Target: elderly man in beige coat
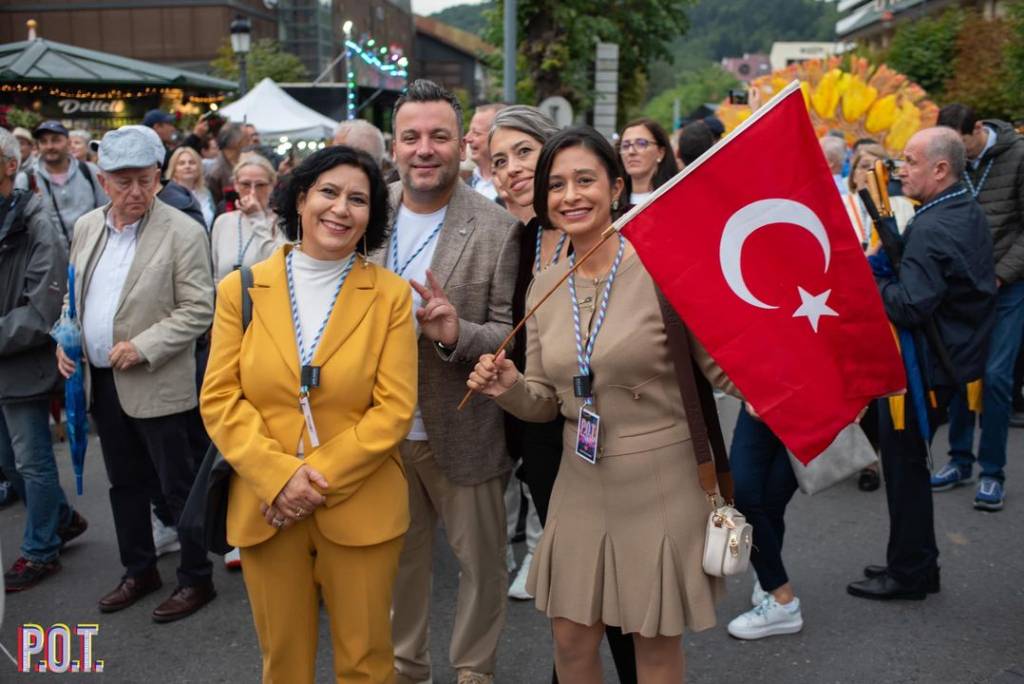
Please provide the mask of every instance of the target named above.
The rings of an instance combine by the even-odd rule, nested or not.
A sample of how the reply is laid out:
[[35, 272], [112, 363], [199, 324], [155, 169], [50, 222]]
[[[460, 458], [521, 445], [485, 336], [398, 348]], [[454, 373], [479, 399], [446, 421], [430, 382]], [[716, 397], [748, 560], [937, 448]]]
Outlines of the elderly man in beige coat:
[[[106, 133], [98, 149], [102, 185], [112, 202], [83, 216], [76, 224], [70, 259], [76, 274], [75, 294], [82, 326], [87, 395], [100, 438], [110, 486], [110, 498], [121, 560], [126, 572], [116, 588], [98, 601], [101, 612], [120, 611], [161, 587], [150, 521], [151, 493], [161, 491], [176, 521], [180, 515], [193, 481], [197, 440], [189, 438], [198, 427], [194, 343], [211, 325], [214, 295], [208, 242], [202, 228], [186, 215], [156, 199], [164, 148], [151, 128], [128, 126]], [[155, 622], [169, 622], [190, 615], [215, 597], [210, 566], [202, 540], [182, 535], [177, 589], [152, 612]], [[74, 364], [58, 348], [58, 365], [66, 378], [74, 369]]]
[[415, 81], [396, 103], [394, 157], [402, 180], [390, 187], [395, 226], [379, 260], [412, 283], [419, 336], [419, 402], [411, 432], [400, 448], [409, 482], [411, 523], [400, 560], [394, 595], [393, 633], [398, 684], [431, 681], [428, 631], [433, 541], [439, 518], [461, 569], [455, 619], [448, 656], [461, 684], [485, 684], [493, 679], [498, 641], [505, 622], [507, 582], [504, 486], [513, 464], [506, 451], [501, 409], [476, 396], [461, 413], [455, 409], [465, 390], [465, 380], [479, 354], [491, 352], [512, 329], [512, 293], [518, 262], [517, 220], [466, 186], [457, 175], [464, 150], [459, 101], [431, 81]]

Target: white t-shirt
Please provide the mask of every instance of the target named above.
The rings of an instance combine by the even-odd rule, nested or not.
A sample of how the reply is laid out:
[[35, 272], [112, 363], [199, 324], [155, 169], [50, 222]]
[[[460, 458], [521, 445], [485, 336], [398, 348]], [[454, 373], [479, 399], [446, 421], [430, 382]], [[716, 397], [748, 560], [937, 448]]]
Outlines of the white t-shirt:
[[640, 193], [636, 192], [632, 192], [630, 196], [630, 203], [635, 206], [640, 204], [649, 198], [653, 194], [653, 190], [649, 192]]
[[[429, 214], [419, 214], [411, 211], [403, 204], [400, 205], [391, 240], [388, 245], [387, 264], [388, 268], [407, 280], [415, 280], [422, 284], [427, 284], [426, 273], [432, 261], [439, 234], [439, 226], [443, 225], [448, 206]], [[420, 410], [417, 405], [413, 421], [413, 425], [406, 439], [425, 442], [428, 438]], [[414, 289], [413, 294], [413, 313], [421, 306], [422, 300]], [[397, 245], [397, 262], [394, 256]], [[413, 315], [419, 333], [418, 322]]]

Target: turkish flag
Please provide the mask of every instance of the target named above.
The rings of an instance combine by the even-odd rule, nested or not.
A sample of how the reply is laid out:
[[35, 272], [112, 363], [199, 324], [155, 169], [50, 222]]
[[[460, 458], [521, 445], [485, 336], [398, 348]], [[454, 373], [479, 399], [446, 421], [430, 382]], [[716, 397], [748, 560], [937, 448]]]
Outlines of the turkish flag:
[[662, 291], [698, 339], [782, 442], [805, 464], [820, 454], [872, 399], [904, 390], [905, 373], [873, 278], [811, 124], [801, 92], [794, 84], [765, 106], [716, 147], [661, 188], [650, 199], [623, 218], [623, 232]]

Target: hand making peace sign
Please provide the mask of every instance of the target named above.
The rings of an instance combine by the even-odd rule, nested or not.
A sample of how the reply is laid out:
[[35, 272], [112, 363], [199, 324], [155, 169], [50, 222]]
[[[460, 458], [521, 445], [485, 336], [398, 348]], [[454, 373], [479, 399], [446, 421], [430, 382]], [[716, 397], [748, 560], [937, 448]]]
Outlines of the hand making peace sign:
[[459, 333], [459, 320], [456, 310], [447, 297], [432, 271], [427, 269], [427, 286], [410, 279], [412, 286], [422, 299], [421, 305], [416, 311], [416, 316], [423, 334], [432, 341], [438, 342], [446, 347], [455, 347], [458, 341]]

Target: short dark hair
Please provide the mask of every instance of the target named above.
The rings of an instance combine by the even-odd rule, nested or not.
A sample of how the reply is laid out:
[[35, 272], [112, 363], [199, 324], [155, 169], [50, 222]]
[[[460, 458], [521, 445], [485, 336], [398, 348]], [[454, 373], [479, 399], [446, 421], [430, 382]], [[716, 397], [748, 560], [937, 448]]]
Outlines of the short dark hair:
[[941, 108], [938, 115], [937, 125], [951, 128], [962, 134], [971, 134], [974, 130], [978, 119], [974, 111], [970, 106], [958, 103], [954, 103]]
[[[657, 144], [663, 151], [663, 156], [656, 169], [651, 180], [651, 190], [656, 189], [673, 177], [679, 171], [667, 132], [659, 123], [649, 118], [639, 118], [630, 122], [622, 129], [623, 133], [630, 127], [643, 126], [650, 132]], [[631, 177], [626, 173], [625, 180], [625, 193], [627, 201], [633, 190]]]
[[715, 144], [715, 137], [707, 125], [702, 121], [696, 121], [685, 126], [679, 131], [677, 145], [677, 153], [680, 161], [685, 165], [691, 164]]
[[403, 105], [410, 102], [436, 102], [440, 101], [447, 102], [454, 110], [456, 118], [458, 137], [461, 141], [463, 133], [463, 114], [461, 104], [454, 94], [432, 81], [425, 79], [417, 79], [411, 83], [395, 102], [392, 114], [392, 128], [393, 134], [397, 135], [397, 114]]
[[[344, 145], [323, 148], [309, 156], [288, 176], [286, 181], [275, 192], [271, 200], [285, 234], [292, 241], [299, 239], [298, 201], [314, 184], [322, 174], [336, 167], [346, 165], [361, 169], [368, 177], [370, 188], [370, 213], [365, 238], [365, 247], [371, 252], [385, 244], [390, 230], [388, 189], [376, 160], [366, 153]], [[356, 249], [365, 255], [363, 240]]]
[[545, 142], [539, 156], [534, 178], [534, 211], [542, 226], [552, 226], [547, 209], [549, 180], [554, 159], [561, 150], [576, 147], [582, 147], [596, 155], [608, 174], [609, 182], [613, 184], [616, 178], [624, 178], [626, 175], [622, 169], [618, 155], [613, 147], [603, 136], [590, 126], [576, 126], [559, 131]]

